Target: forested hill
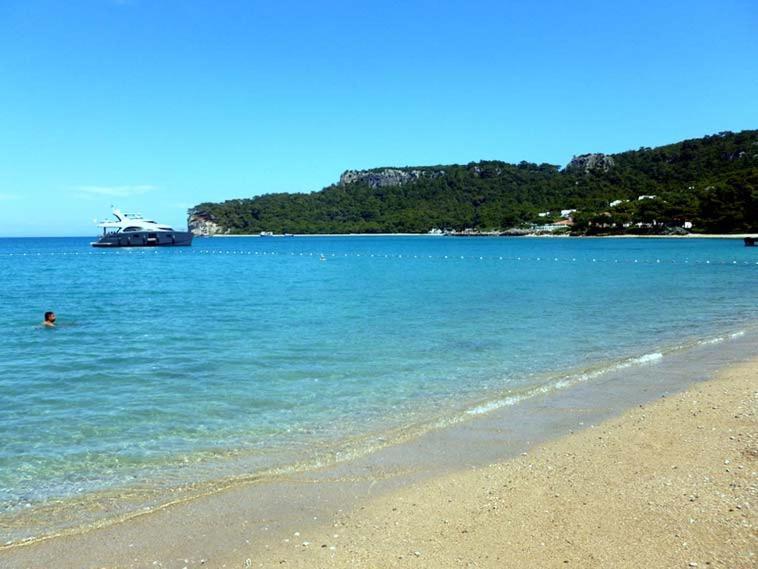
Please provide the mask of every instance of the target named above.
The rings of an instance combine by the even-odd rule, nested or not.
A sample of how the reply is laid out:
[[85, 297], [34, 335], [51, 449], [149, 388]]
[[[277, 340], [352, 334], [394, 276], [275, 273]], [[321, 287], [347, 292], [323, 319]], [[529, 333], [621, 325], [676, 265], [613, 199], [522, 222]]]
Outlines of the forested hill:
[[255, 234], [266, 230], [276, 233], [377, 233], [392, 232], [425, 233], [432, 228], [498, 230], [555, 220], [560, 210], [574, 209], [574, 233], [663, 232], [690, 222], [694, 232], [735, 232], [758, 231], [758, 129], [736, 133], [725, 132], [655, 148], [647, 148], [610, 155], [590, 154], [575, 156], [567, 166], [524, 162], [513, 164], [496, 161], [409, 168], [384, 168], [345, 172], [337, 183], [314, 193], [281, 193], [215, 203], [201, 203], [189, 211], [191, 229], [199, 233]]

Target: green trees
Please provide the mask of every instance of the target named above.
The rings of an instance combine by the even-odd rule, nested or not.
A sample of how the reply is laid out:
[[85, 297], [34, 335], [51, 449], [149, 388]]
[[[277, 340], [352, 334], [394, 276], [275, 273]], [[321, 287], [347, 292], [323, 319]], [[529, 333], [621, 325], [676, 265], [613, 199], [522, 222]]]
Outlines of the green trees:
[[726, 181], [707, 188], [700, 193], [698, 217], [706, 231], [715, 232], [746, 232], [755, 231], [758, 226], [758, 168], [753, 168], [743, 176], [731, 176]]
[[[645, 148], [613, 155], [610, 168], [562, 169], [554, 165], [523, 162], [516, 165], [497, 161], [483, 161], [471, 164], [413, 168], [420, 176], [401, 185], [379, 185], [360, 180], [346, 185], [333, 185], [311, 194], [268, 194], [253, 198], [198, 204], [188, 213], [208, 215], [233, 233], [257, 233], [261, 231], [308, 233], [426, 232], [433, 227], [461, 230], [469, 227], [483, 229], [504, 229], [526, 223], [546, 221], [537, 212], [577, 209], [574, 232], [609, 233], [639, 230], [640, 223], [653, 232], [691, 222], [695, 231], [723, 232], [758, 231], [758, 131], [726, 132], [656, 148]], [[382, 176], [381, 169], [371, 171], [374, 178]], [[640, 195], [652, 195], [656, 198], [638, 200]]]

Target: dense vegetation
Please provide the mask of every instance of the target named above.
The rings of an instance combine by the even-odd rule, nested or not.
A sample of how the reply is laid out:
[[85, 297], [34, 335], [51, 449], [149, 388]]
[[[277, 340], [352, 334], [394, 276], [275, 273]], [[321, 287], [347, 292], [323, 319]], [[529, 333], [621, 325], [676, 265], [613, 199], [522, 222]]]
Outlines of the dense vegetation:
[[[522, 162], [516, 165], [492, 160], [469, 164], [399, 169], [422, 171], [418, 179], [393, 186], [378, 186], [365, 181], [332, 185], [318, 192], [269, 194], [253, 198], [198, 204], [189, 215], [211, 220], [232, 233], [257, 233], [265, 230], [277, 233], [340, 233], [427, 232], [430, 228], [496, 230], [549, 221], [562, 209], [576, 209], [574, 233], [665, 232], [690, 221], [693, 231], [708, 232], [758, 231], [758, 130], [735, 133], [726, 132], [656, 148], [642, 148], [602, 158], [603, 164], [586, 166], [579, 158], [562, 169], [556, 165]], [[642, 195], [655, 195], [655, 199], [637, 199]], [[627, 200], [611, 208], [610, 202], [618, 200]], [[551, 211], [551, 216], [539, 217], [537, 213]], [[382, 168], [370, 171], [381, 175]]]

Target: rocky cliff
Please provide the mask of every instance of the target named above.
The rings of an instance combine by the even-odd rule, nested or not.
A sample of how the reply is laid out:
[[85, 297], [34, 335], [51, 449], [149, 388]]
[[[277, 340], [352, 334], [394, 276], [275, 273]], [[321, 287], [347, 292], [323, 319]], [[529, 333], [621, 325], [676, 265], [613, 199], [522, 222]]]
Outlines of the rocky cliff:
[[400, 169], [386, 168], [375, 170], [347, 170], [340, 176], [339, 185], [343, 186], [355, 183], [364, 183], [372, 188], [400, 186], [407, 183], [416, 181], [423, 177], [428, 177], [435, 178], [444, 175], [444, 171], [438, 171], [415, 169]]
[[589, 173], [598, 170], [606, 172], [612, 168], [615, 164], [614, 159], [610, 156], [600, 153], [592, 153], [574, 156], [565, 169], [571, 172], [580, 172]]
[[194, 211], [190, 213], [188, 220], [188, 228], [195, 236], [210, 236], [222, 234], [228, 234], [229, 230], [218, 224], [213, 215], [207, 212], [198, 211]]

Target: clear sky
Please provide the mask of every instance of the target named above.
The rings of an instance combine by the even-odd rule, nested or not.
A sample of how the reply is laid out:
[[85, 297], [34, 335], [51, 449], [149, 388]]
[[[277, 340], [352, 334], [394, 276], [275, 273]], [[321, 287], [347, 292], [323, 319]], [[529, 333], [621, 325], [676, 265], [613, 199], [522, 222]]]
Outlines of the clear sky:
[[337, 180], [343, 170], [369, 167], [463, 163], [482, 159], [566, 163], [574, 153], [619, 151], [662, 144], [721, 131], [758, 128], [758, 5], [755, 0], [484, 1], [238, 0], [0, 0], [0, 236], [94, 234], [93, 217], [108, 217], [111, 203], [178, 226], [186, 226], [186, 209], [194, 204], [280, 191], [315, 191]]

